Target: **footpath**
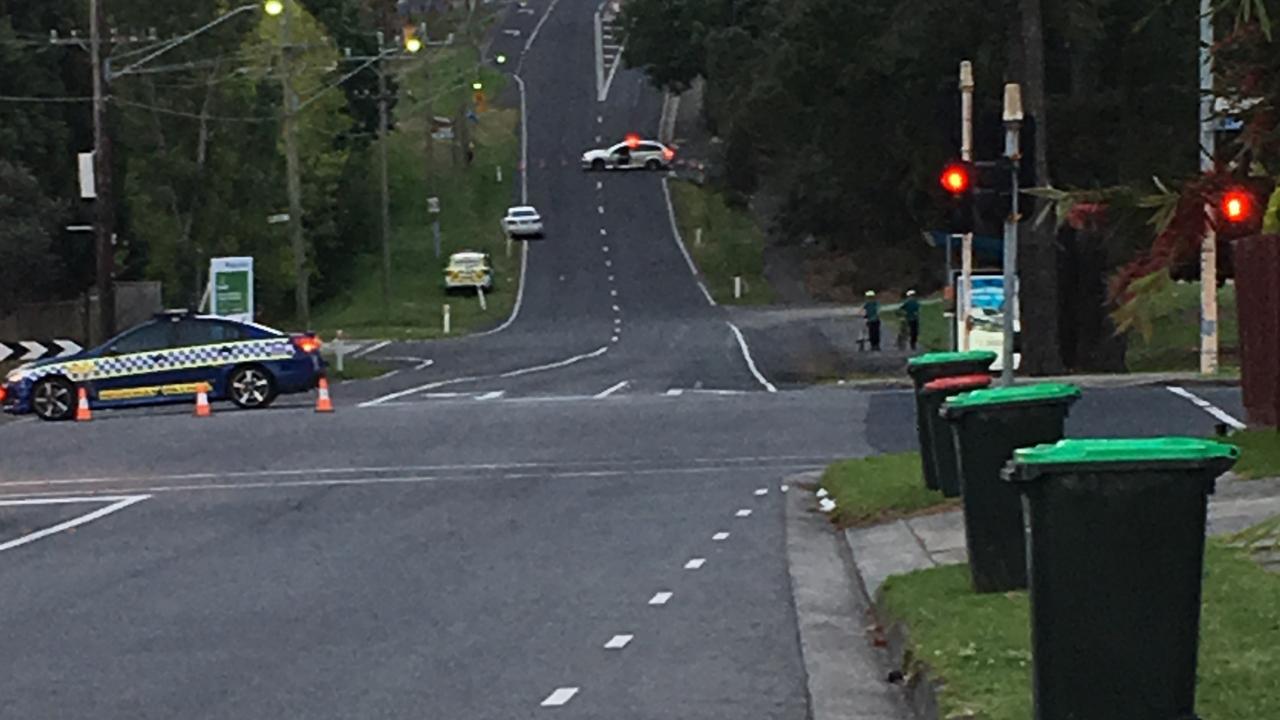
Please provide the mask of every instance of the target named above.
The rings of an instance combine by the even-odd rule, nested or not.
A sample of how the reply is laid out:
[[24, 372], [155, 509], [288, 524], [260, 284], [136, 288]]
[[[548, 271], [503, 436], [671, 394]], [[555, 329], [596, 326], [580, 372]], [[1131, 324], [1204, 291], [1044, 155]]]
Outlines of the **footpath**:
[[[786, 524], [788, 555], [804, 660], [808, 676], [813, 720], [921, 720], [939, 717], [929, 684], [902, 683], [901, 670], [905, 639], [883, 629], [876, 608], [878, 593], [886, 578], [924, 569], [967, 562], [963, 516], [960, 510], [918, 516], [873, 526], [837, 531], [820, 509], [812, 491], [822, 474], [815, 472], [792, 476], [785, 481], [796, 490], [787, 495]], [[1280, 479], [1238, 480], [1228, 474], [1219, 480], [1209, 503], [1207, 534], [1226, 537], [1280, 515]], [[1280, 548], [1255, 557], [1267, 569], [1280, 574]]]

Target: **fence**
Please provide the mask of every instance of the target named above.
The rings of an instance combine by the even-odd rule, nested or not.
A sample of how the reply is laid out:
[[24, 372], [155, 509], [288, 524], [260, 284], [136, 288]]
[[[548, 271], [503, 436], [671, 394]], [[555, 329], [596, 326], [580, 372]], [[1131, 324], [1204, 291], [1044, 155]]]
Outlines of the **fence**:
[[[104, 341], [98, 330], [99, 302], [96, 294], [90, 293], [73, 300], [26, 304], [7, 316], [0, 317], [0, 340], [15, 342], [26, 340], [70, 339], [86, 346], [93, 346]], [[162, 283], [154, 281], [118, 282], [115, 287], [116, 326], [120, 329], [128, 328], [148, 319], [162, 309]]]

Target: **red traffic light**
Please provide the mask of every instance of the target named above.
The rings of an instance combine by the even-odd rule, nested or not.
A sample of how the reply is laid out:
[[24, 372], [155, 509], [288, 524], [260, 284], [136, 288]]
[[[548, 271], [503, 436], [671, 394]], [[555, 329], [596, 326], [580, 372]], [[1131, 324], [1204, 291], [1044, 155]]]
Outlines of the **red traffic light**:
[[940, 177], [941, 186], [948, 192], [954, 195], [959, 195], [968, 191], [971, 184], [971, 176], [969, 168], [965, 165], [960, 163], [952, 163], [945, 167]]
[[1252, 215], [1252, 204], [1253, 200], [1251, 194], [1243, 190], [1237, 189], [1232, 189], [1223, 194], [1220, 205], [1221, 216], [1229, 222], [1236, 223], [1247, 221]]

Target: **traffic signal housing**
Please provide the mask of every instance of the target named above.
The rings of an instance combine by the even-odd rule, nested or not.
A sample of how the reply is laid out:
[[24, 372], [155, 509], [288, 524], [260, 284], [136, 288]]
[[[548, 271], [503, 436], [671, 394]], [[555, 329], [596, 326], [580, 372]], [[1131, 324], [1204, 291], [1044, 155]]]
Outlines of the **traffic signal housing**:
[[973, 202], [975, 169], [971, 163], [960, 161], [951, 161], [944, 166], [939, 176], [939, 183], [944, 193], [945, 231], [952, 234], [966, 234], [974, 231], [974, 206]]
[[1247, 222], [1253, 217], [1253, 197], [1251, 193], [1241, 188], [1232, 188], [1223, 193], [1219, 205], [1220, 217], [1228, 224], [1236, 225]]

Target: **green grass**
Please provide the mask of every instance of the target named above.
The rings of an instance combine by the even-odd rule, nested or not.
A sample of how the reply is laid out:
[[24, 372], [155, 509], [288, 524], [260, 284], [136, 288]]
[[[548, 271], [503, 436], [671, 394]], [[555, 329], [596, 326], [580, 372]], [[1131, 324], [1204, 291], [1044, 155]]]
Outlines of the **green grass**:
[[880, 455], [834, 463], [825, 470], [819, 484], [830, 493], [837, 506], [832, 519], [841, 527], [864, 526], [893, 519], [956, 506], [956, 502], [945, 498], [940, 492], [926, 488], [923, 481], [920, 455], [916, 452]]
[[362, 358], [344, 357], [342, 371], [338, 372], [336, 358], [332, 354], [324, 353], [324, 357], [328, 365], [328, 378], [339, 380], [348, 380], [367, 379], [377, 377], [388, 372], [390, 368], [385, 365]]
[[[466, 47], [432, 51], [428, 64], [407, 70], [401, 77], [402, 99], [396, 110], [397, 130], [387, 138], [392, 211], [392, 291], [390, 312], [383, 312], [380, 256], [376, 253], [353, 257], [360, 272], [349, 291], [317, 308], [312, 325], [328, 337], [341, 328], [347, 336], [420, 339], [442, 337], [442, 305], [450, 305], [452, 334], [461, 334], [498, 325], [509, 316], [519, 287], [520, 243], [512, 243], [510, 257], [499, 222], [511, 202], [518, 177], [518, 109], [498, 108], [491, 102], [507, 81], [504, 75], [486, 68], [480, 71], [491, 105], [470, 128], [477, 149], [472, 165], [454, 159], [450, 141], [435, 140], [429, 163], [426, 148], [426, 98], [432, 98], [431, 114], [456, 118], [459, 110], [471, 97], [470, 85], [476, 74], [475, 54]], [[449, 253], [468, 249], [492, 254], [496, 289], [486, 296], [487, 309], [482, 310], [475, 295], [445, 295], [442, 280]], [[435, 256], [431, 217], [424, 202], [428, 196], [440, 197], [441, 256]], [[497, 182], [495, 168], [501, 166], [503, 179]]]
[[[1026, 592], [980, 595], [970, 591], [967, 565], [954, 565], [892, 577], [883, 586], [883, 605], [891, 618], [905, 621], [910, 631], [912, 657], [930, 667], [945, 683], [939, 691], [940, 717], [971, 716], [989, 720], [1024, 720], [1032, 715], [1029, 604]], [[1276, 692], [1275, 678], [1280, 676], [1280, 595], [1280, 577], [1266, 572], [1240, 551], [1227, 548], [1222, 542], [1211, 541], [1206, 553], [1197, 710], [1205, 718], [1280, 718], [1280, 692]]]
[[1230, 435], [1225, 441], [1238, 446], [1241, 450], [1241, 457], [1233, 469], [1236, 474], [1248, 479], [1280, 477], [1280, 431], [1272, 427], [1237, 432]]
[[[1200, 282], [1172, 283], [1151, 298], [1153, 319], [1150, 338], [1135, 330], [1130, 331], [1127, 338], [1126, 365], [1131, 372], [1194, 371], [1199, 369], [1199, 329]], [[1233, 285], [1226, 285], [1218, 292], [1219, 342], [1224, 367], [1237, 362], [1235, 354], [1238, 343], [1238, 331], [1235, 289]]]
[[[687, 181], [673, 180], [669, 185], [678, 226], [685, 245], [705, 279], [708, 290], [719, 304], [769, 305], [774, 299], [774, 293], [764, 276], [764, 237], [759, 227], [746, 211], [735, 209], [726, 205], [723, 195], [710, 188]], [[745, 285], [742, 298], [734, 299], [734, 276], [741, 276]], [[697, 229], [702, 228], [701, 244], [697, 242]]]

